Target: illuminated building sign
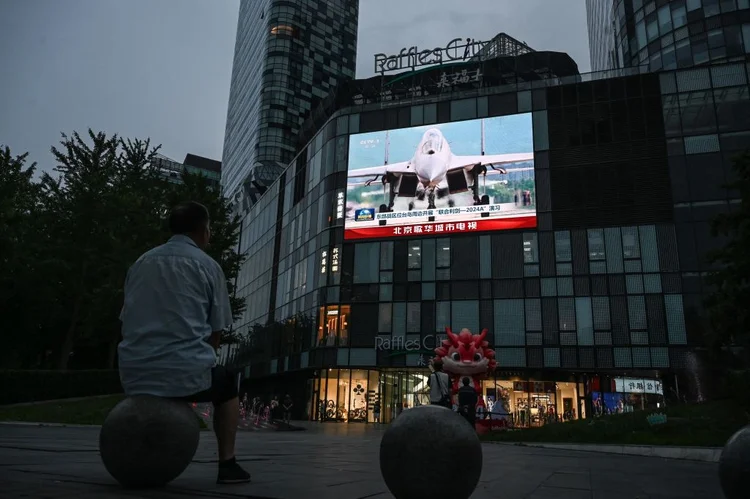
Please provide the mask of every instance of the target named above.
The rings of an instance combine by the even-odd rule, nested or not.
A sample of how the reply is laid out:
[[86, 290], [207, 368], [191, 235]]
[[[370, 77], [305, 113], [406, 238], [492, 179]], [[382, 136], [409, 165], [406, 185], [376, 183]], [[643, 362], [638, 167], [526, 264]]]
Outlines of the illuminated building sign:
[[321, 274], [325, 274], [327, 270], [328, 261], [328, 252], [327, 250], [323, 250], [321, 254]]
[[420, 339], [407, 340], [405, 337], [383, 337], [379, 336], [375, 338], [375, 349], [379, 351], [402, 351], [406, 352], [427, 351], [431, 351], [445, 339], [445, 335], [436, 334], [432, 335], [426, 335]]
[[337, 193], [336, 216], [336, 220], [340, 220], [344, 218], [344, 216], [345, 194], [342, 192]]
[[374, 54], [374, 69], [376, 73], [383, 74], [387, 72], [419, 67], [448, 62], [457, 62], [466, 61], [476, 56], [488, 42], [475, 40], [471, 38], [457, 38], [452, 40], [444, 47], [438, 47], [431, 49], [420, 49], [416, 46], [401, 49], [397, 55], [389, 55], [382, 53]]
[[664, 394], [661, 380], [634, 378], [615, 378], [614, 381], [615, 392], [620, 393], [634, 393], [657, 394]]
[[332, 250], [331, 257], [331, 271], [334, 272], [338, 272], [339, 270], [339, 248], [335, 246]]

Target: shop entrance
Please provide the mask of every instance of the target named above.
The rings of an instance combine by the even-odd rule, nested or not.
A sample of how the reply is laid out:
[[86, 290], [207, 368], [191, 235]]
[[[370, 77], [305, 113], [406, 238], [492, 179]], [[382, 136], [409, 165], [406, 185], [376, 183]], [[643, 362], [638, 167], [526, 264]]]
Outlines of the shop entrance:
[[320, 372], [320, 377], [311, 381], [312, 386], [308, 388], [311, 419], [321, 421], [383, 423], [390, 423], [406, 408], [429, 404], [428, 369], [389, 369], [379, 370], [339, 369], [329, 369]]
[[405, 409], [429, 404], [429, 388], [426, 383], [429, 375], [429, 370], [402, 370], [397, 371], [384, 371], [380, 373], [382, 399], [383, 403], [382, 422], [387, 423], [391, 422]]

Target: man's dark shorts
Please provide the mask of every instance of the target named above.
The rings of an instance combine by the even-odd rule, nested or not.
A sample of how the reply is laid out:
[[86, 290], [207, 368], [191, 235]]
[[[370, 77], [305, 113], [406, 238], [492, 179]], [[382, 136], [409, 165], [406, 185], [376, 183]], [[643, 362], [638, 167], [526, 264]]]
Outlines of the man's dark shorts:
[[181, 400], [185, 400], [189, 402], [204, 403], [211, 402], [216, 408], [231, 400], [238, 397], [239, 387], [239, 381], [238, 374], [229, 369], [224, 366], [219, 365], [212, 369], [212, 384], [209, 389], [187, 397], [182, 397]]

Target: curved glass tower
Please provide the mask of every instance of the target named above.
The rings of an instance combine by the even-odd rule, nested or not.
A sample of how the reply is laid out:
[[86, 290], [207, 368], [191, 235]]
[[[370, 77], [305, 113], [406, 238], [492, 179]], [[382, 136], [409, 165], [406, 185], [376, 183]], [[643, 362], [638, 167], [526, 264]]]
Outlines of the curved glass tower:
[[647, 66], [652, 70], [684, 68], [709, 63], [747, 59], [750, 52], [750, 0], [587, 0], [587, 14], [592, 70], [597, 71], [615, 68], [637, 66]]
[[358, 0], [241, 0], [229, 100], [223, 155], [222, 187], [225, 195], [247, 207], [252, 204], [268, 185], [274, 180], [293, 158], [297, 150], [297, 136], [301, 125], [309, 111], [335, 87], [340, 79], [353, 79], [355, 74], [358, 13]]

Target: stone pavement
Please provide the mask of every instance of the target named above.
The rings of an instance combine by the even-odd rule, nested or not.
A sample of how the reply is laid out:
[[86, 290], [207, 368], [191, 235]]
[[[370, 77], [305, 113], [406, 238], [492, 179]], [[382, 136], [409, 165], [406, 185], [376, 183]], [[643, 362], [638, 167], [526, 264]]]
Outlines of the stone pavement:
[[[379, 442], [383, 429], [373, 425], [317, 424], [302, 432], [240, 432], [237, 458], [255, 476], [252, 484], [217, 486], [215, 442], [211, 433], [202, 431], [200, 446], [193, 463], [182, 476], [164, 489], [145, 491], [127, 491], [120, 488], [109, 476], [100, 461], [97, 448], [98, 428], [74, 427], [45, 427], [0, 425], [0, 498], [102, 499], [129, 498], [317, 499], [393, 499], [380, 477], [378, 456]], [[716, 464], [502, 445], [485, 444], [482, 477], [473, 499], [721, 499]]]

